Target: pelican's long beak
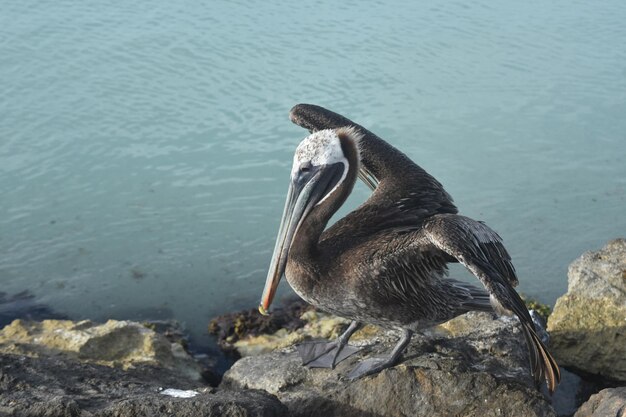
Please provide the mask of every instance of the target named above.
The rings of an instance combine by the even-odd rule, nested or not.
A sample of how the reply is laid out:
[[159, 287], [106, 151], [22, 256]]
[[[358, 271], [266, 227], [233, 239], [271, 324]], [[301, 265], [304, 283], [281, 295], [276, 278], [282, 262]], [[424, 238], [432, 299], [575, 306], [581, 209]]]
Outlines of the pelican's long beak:
[[282, 218], [261, 301], [259, 308], [259, 312], [264, 315], [268, 315], [270, 306], [274, 297], [280, 280], [285, 271], [289, 250], [294, 237], [303, 221], [313, 208], [317, 204], [334, 189], [342, 179], [344, 163], [335, 163], [330, 165], [310, 166], [306, 172], [300, 171], [293, 175], [289, 188]]

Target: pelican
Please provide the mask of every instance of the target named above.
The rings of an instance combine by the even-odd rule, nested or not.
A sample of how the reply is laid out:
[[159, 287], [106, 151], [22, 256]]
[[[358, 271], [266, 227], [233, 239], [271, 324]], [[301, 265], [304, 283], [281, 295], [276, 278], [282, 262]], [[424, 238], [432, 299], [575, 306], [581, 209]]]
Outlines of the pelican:
[[[315, 105], [299, 104], [290, 111], [290, 120], [312, 132], [296, 148], [285, 206], [259, 309], [262, 314], [267, 314], [283, 273], [294, 291], [307, 302], [320, 309], [353, 320], [346, 331], [336, 341], [298, 345], [298, 350], [305, 366], [332, 367], [358, 350], [347, 343], [351, 335], [364, 323], [399, 329], [402, 335], [388, 357], [365, 359], [347, 375], [351, 380], [376, 373], [395, 364], [410, 341], [414, 332], [442, 323], [469, 311], [495, 311], [513, 313], [519, 318], [523, 335], [528, 346], [531, 372], [538, 385], [544, 378], [551, 394], [561, 380], [558, 365], [538, 336], [525, 304], [514, 289], [518, 281], [513, 265], [499, 235], [482, 222], [460, 215], [450, 196], [439, 182], [401, 152], [365, 128], [338, 114]], [[362, 205], [327, 229], [327, 223], [351, 193], [358, 177], [372, 189], [372, 194]], [[447, 263], [460, 262], [484, 285], [483, 289], [447, 277]]]

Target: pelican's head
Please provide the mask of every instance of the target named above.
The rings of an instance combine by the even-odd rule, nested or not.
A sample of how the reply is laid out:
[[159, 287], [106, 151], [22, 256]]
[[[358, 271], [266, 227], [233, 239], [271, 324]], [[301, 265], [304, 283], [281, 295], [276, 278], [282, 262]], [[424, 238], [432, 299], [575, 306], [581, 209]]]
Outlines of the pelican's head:
[[267, 314], [280, 280], [285, 270], [289, 251], [294, 237], [297, 233], [300, 226], [314, 207], [320, 204], [333, 194], [346, 179], [350, 164], [349, 153], [357, 154], [355, 158], [351, 158], [353, 163], [358, 163], [358, 148], [357, 144], [360, 137], [355, 128], [347, 127], [336, 129], [321, 130], [306, 137], [298, 146], [294, 156], [289, 189], [276, 243], [269, 270], [259, 310], [263, 314]]

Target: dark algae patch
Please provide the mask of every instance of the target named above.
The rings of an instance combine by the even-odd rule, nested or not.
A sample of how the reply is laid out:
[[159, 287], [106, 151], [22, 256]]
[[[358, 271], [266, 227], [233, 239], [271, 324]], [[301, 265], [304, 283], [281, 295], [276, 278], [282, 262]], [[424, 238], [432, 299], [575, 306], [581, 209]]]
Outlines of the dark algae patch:
[[300, 318], [304, 312], [314, 308], [300, 299], [293, 299], [284, 302], [281, 307], [276, 308], [269, 316], [260, 315], [257, 309], [253, 309], [232, 313], [228, 313], [217, 317], [211, 320], [208, 327], [209, 333], [216, 336], [218, 344], [222, 350], [237, 357], [239, 356], [234, 348], [233, 344], [246, 336], [257, 336], [263, 334], [271, 334], [283, 328], [290, 330], [295, 330], [304, 326], [306, 322]]

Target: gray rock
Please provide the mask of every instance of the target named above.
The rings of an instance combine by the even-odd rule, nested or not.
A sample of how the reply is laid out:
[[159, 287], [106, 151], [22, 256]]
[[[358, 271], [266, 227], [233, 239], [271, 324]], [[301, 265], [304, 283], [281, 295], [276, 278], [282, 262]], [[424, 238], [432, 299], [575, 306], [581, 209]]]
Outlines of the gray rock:
[[574, 373], [562, 368], [561, 371], [561, 380], [559, 387], [551, 398], [553, 407], [559, 416], [572, 416], [582, 404], [588, 400], [590, 396], [607, 387], [600, 380], [587, 380]]
[[626, 387], [621, 387], [617, 388], [611, 388], [605, 389], [594, 395], [584, 404], [582, 405], [574, 415], [574, 417], [626, 417]]
[[516, 319], [505, 317], [496, 320], [486, 313], [468, 313], [449, 322], [426, 335], [416, 336], [399, 364], [376, 375], [353, 381], [346, 380], [345, 374], [360, 360], [366, 357], [385, 355], [399, 336], [392, 331], [355, 334], [355, 340], [366, 347], [363, 351], [339, 364], [335, 370], [323, 369], [311, 369], [301, 366], [300, 360], [293, 348], [241, 359], [225, 375], [221, 386], [225, 388], [237, 388], [262, 389], [277, 396], [288, 408], [292, 416], [519, 416], [555, 416], [548, 400], [534, 387], [529, 371], [526, 347]]
[[530, 309], [528, 311], [531, 318], [535, 326], [536, 332], [541, 340], [546, 346], [550, 344], [550, 336], [546, 329], [547, 329], [547, 325], [546, 321], [536, 310]]
[[[287, 410], [276, 398], [262, 391], [242, 390], [218, 390], [207, 387], [172, 370], [148, 365], [138, 365], [132, 369], [124, 370], [91, 363], [82, 363], [63, 355], [52, 357], [45, 356], [36, 358], [25, 356], [0, 353], [0, 416], [67, 417], [77, 416], [120, 417], [165, 416], [179, 417], [206, 416], [256, 416], [279, 417], [287, 415]], [[199, 393], [191, 398], [180, 398], [164, 395], [166, 387], [192, 391]]]
[[549, 317], [548, 328], [552, 338], [551, 343], [552, 352], [561, 365], [616, 380], [626, 381], [626, 240], [618, 239], [608, 243], [602, 250], [584, 254], [570, 265], [568, 275], [568, 293], [558, 299], [553, 312]]

